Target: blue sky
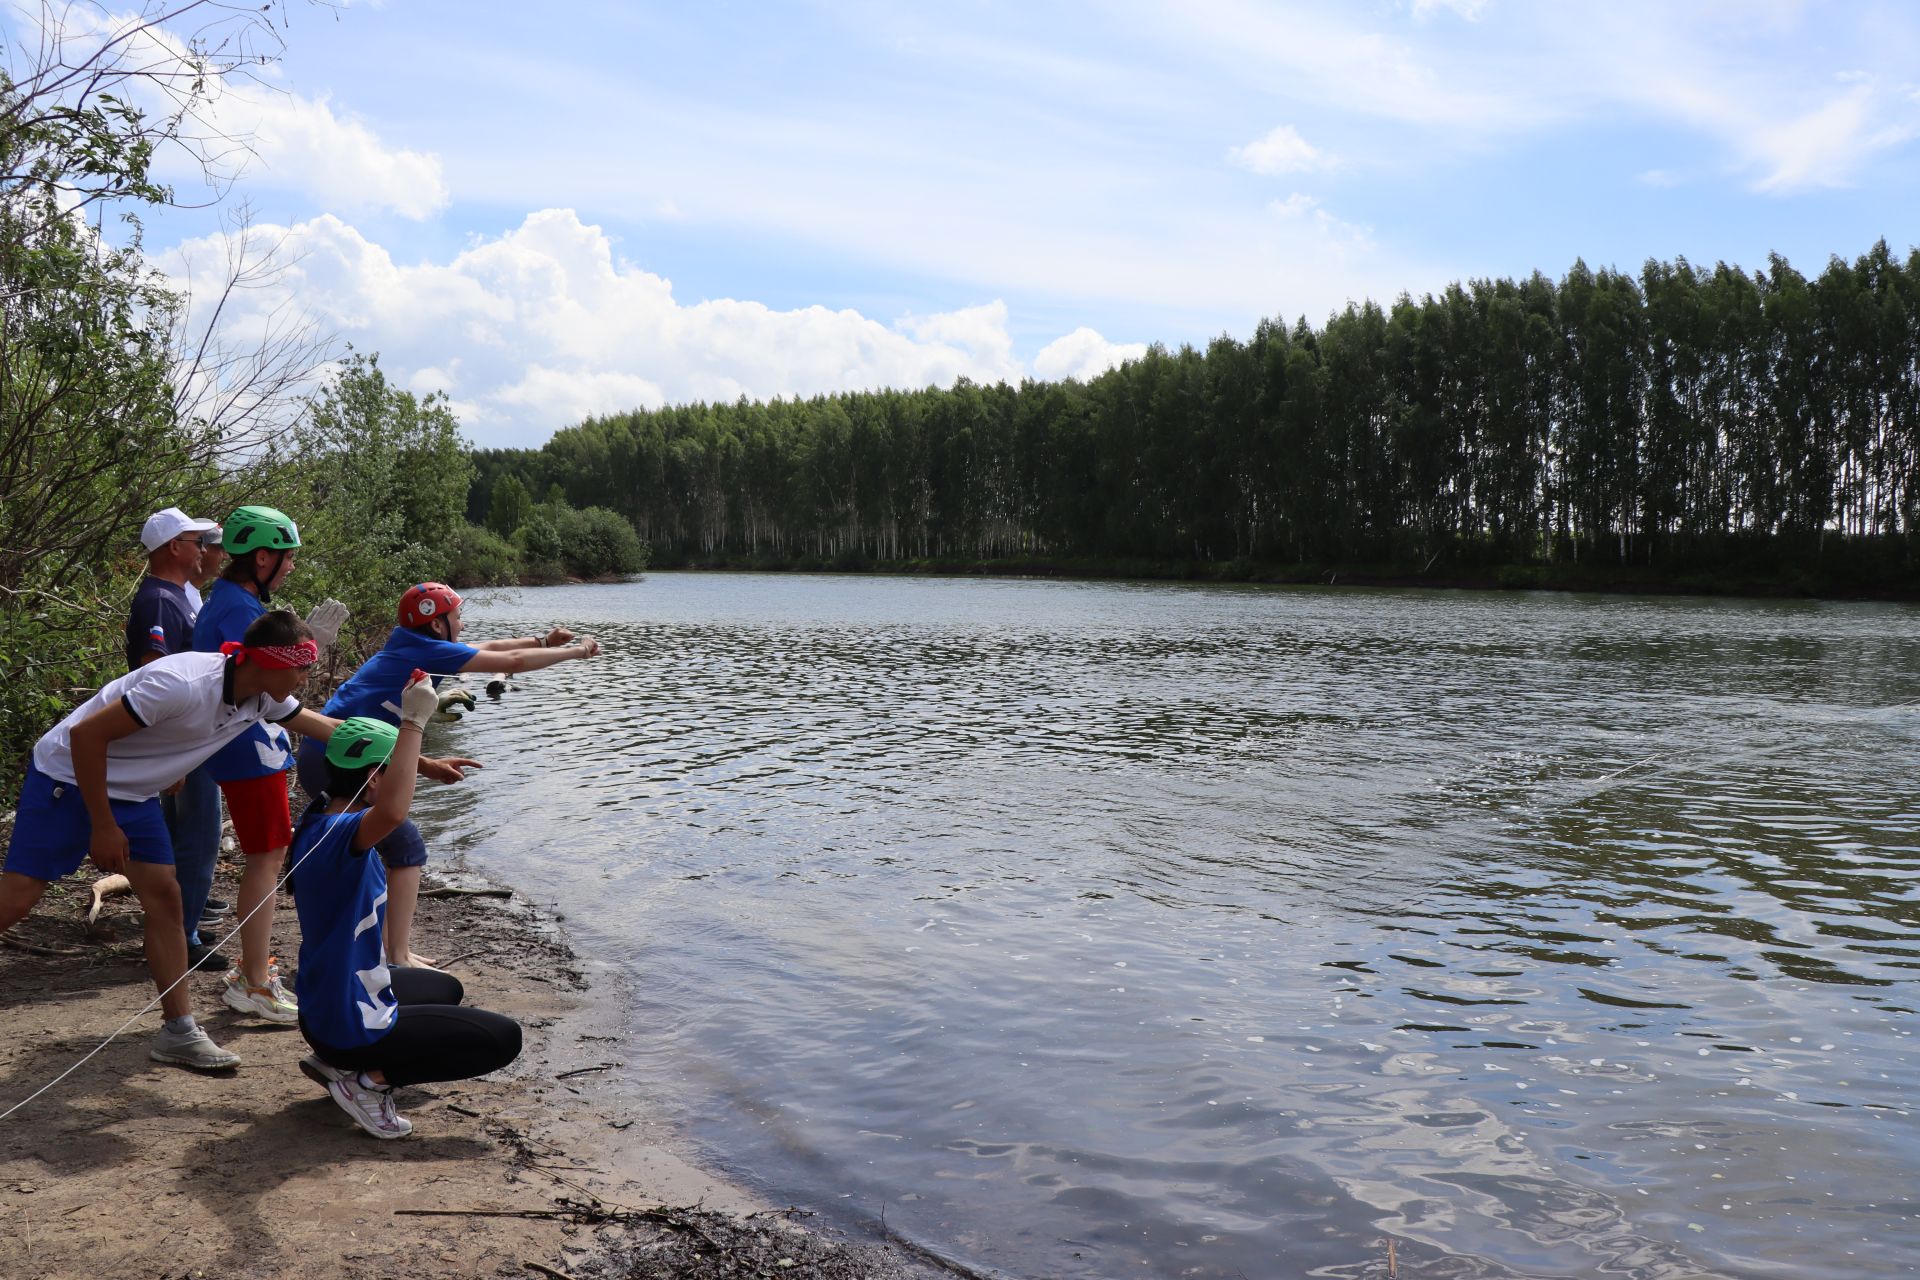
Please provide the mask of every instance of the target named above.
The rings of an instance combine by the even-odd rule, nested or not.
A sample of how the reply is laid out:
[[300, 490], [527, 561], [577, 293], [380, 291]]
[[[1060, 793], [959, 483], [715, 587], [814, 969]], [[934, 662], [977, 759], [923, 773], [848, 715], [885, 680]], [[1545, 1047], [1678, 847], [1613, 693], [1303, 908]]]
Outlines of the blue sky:
[[[417, 390], [446, 390], [476, 442], [532, 444], [583, 414], [676, 401], [951, 382], [954, 377], [1087, 376], [1150, 342], [1199, 343], [1274, 315], [1320, 322], [1351, 299], [1430, 291], [1463, 277], [1562, 273], [1575, 258], [1634, 270], [1649, 256], [1760, 267], [1776, 251], [1809, 273], [1884, 236], [1900, 254], [1913, 246], [1920, 102], [1920, 8], [1902, 3], [1370, 0], [1347, 3], [881, 3], [527, 4], [391, 0], [383, 4], [292, 8], [272, 92], [236, 90], [220, 109], [255, 138], [258, 157], [235, 190], [295, 254], [286, 295]], [[172, 270], [210, 251], [206, 213], [152, 222], [147, 245]]]

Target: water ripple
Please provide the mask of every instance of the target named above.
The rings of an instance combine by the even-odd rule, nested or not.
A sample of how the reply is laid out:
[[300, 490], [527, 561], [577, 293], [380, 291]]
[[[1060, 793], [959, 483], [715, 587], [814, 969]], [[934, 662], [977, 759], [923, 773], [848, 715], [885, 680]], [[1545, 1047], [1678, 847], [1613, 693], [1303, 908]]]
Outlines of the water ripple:
[[1380, 1276], [1390, 1236], [1407, 1275], [1686, 1277], [1888, 1275], [1920, 1249], [1909, 1189], [1920, 1170], [1920, 1059], [1912, 1039], [1920, 966], [1920, 796], [1912, 782], [1920, 660], [1913, 608], [1800, 603], [694, 574], [507, 594], [472, 607], [476, 635], [565, 624], [597, 633], [607, 656], [533, 675], [436, 737], [495, 767], [422, 800], [437, 857], [468, 858], [561, 905], [577, 935], [633, 974], [631, 1055], [644, 1100], [774, 1195], [909, 1232], [943, 1250], [1011, 1273]]

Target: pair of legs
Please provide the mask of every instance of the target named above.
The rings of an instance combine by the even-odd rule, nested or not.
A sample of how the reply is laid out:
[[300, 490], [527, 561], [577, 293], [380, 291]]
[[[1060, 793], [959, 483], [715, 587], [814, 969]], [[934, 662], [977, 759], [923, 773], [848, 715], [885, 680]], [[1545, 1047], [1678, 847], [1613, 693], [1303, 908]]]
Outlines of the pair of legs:
[[237, 900], [241, 949], [236, 965], [249, 988], [265, 988], [270, 984], [271, 938], [277, 886], [292, 834], [286, 773], [282, 772], [251, 779], [219, 781], [219, 788], [225, 797], [245, 863]]
[[[59, 782], [29, 768], [0, 880], [0, 933], [28, 915], [52, 882], [72, 873], [86, 860], [91, 837], [91, 821], [75, 784]], [[188, 962], [180, 892], [174, 873], [172, 852], [161, 803], [157, 800], [111, 802], [114, 818], [127, 837], [131, 858], [125, 871], [144, 912], [145, 953], [151, 976], [161, 993], [164, 1016], [175, 1019], [190, 1012], [188, 986], [182, 981]]]
[[179, 886], [184, 929], [190, 946], [202, 943], [198, 930], [217, 864], [220, 840], [220, 804], [218, 786], [202, 766], [186, 776], [177, 792], [162, 796], [162, 804], [173, 849], [176, 880]]
[[[186, 934], [182, 922], [180, 893], [171, 864], [130, 860], [126, 873], [143, 911], [145, 955], [153, 982], [162, 994], [161, 1007], [165, 1018], [177, 1018], [190, 1012], [189, 991], [182, 980], [188, 965]], [[0, 933], [26, 917], [47, 889], [52, 881], [9, 870], [0, 873]]]
[[[411, 930], [417, 908], [423, 869], [427, 859], [425, 843], [416, 824], [409, 817], [375, 847], [386, 869], [388, 898], [383, 937], [386, 958], [390, 966], [431, 967], [435, 961], [411, 950]], [[325, 762], [325, 744], [315, 739], [304, 740], [297, 761], [297, 775], [303, 789], [317, 804], [325, 794], [329, 781]]]
[[332, 1047], [314, 1038], [303, 1023], [302, 1029], [318, 1058], [339, 1071], [361, 1071], [372, 1084], [383, 1088], [471, 1078], [499, 1069], [514, 1060], [521, 1050], [522, 1038], [520, 1024], [503, 1015], [460, 1005], [465, 992], [457, 977], [437, 970], [390, 966], [391, 989], [399, 1006], [390, 1029], [371, 1045], [354, 1048]]

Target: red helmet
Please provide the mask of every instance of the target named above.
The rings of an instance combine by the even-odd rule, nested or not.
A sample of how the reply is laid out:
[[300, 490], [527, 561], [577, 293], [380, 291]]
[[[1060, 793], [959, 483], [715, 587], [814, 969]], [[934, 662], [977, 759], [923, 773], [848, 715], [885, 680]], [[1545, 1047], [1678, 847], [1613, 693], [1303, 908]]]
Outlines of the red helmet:
[[440, 582], [419, 583], [408, 589], [401, 598], [398, 609], [399, 623], [406, 628], [418, 627], [437, 617], [452, 613], [461, 607], [462, 599], [453, 589]]

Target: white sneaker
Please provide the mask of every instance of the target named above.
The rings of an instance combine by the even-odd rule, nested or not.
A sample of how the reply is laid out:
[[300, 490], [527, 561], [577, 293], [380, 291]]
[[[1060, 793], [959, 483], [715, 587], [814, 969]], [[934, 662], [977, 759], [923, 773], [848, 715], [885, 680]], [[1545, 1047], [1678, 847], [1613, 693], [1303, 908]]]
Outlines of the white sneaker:
[[349, 1114], [363, 1129], [379, 1139], [399, 1139], [411, 1133], [411, 1123], [396, 1113], [390, 1089], [377, 1089], [362, 1083], [359, 1073], [342, 1073], [328, 1084], [329, 1092], [339, 1106]]
[[202, 1071], [222, 1071], [237, 1067], [240, 1061], [239, 1055], [214, 1043], [204, 1030], [196, 1026], [185, 1033], [174, 1033], [163, 1026], [150, 1045], [150, 1059]]
[[222, 996], [228, 1006], [240, 1012], [251, 1013], [278, 1024], [296, 1024], [299, 1018], [298, 1006], [294, 996], [284, 988], [277, 973], [270, 970], [266, 986], [253, 986], [247, 983], [241, 970], [236, 967], [225, 974]]

